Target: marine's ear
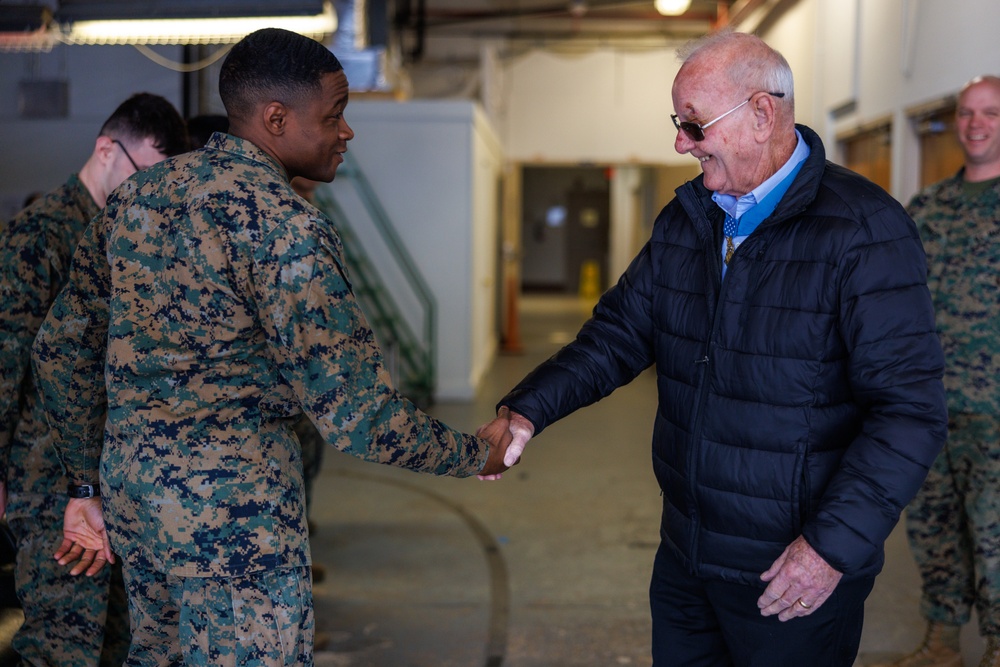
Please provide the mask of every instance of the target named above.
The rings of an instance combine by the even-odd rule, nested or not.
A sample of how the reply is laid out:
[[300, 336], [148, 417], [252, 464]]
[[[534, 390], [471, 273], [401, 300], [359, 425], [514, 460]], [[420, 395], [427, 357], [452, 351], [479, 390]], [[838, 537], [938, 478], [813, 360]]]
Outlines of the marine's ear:
[[262, 106], [261, 115], [264, 127], [268, 132], [274, 136], [280, 136], [284, 134], [287, 127], [288, 113], [288, 108], [282, 103], [278, 101], [273, 101]]

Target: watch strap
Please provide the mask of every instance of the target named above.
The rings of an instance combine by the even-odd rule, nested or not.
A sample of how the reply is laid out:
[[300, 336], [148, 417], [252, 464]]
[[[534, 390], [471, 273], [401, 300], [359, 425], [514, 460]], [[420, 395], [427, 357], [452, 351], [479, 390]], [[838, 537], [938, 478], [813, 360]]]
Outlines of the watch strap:
[[79, 499], [85, 498], [100, 497], [100, 489], [98, 485], [82, 484], [71, 484], [68, 485], [68, 494], [70, 498]]

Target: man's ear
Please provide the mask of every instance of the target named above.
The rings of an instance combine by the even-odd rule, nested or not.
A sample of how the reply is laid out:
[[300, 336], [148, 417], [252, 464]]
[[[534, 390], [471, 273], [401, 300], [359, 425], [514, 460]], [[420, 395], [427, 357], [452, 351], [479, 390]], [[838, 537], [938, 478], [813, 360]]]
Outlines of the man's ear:
[[115, 145], [113, 139], [107, 136], [101, 135], [96, 138], [94, 152], [102, 166], [107, 164], [114, 159], [114, 155]]
[[285, 105], [277, 101], [272, 101], [264, 106], [262, 112], [262, 117], [264, 126], [269, 133], [275, 136], [280, 136], [284, 134], [287, 126], [288, 109]]
[[775, 128], [777, 110], [774, 100], [771, 95], [763, 94], [758, 94], [751, 102], [751, 109], [754, 116], [754, 130], [757, 135], [765, 141], [769, 138]]

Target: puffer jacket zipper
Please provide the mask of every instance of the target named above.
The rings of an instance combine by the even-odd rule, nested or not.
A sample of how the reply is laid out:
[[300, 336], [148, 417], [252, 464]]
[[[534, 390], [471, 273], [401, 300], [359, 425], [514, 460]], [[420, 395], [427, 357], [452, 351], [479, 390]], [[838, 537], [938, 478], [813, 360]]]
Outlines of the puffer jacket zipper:
[[690, 445], [687, 452], [687, 489], [691, 499], [691, 529], [689, 549], [691, 571], [697, 573], [699, 564], [700, 505], [697, 491], [699, 477], [697, 463], [702, 435], [705, 405], [712, 376], [712, 352], [716, 336], [721, 322], [719, 304], [723, 303], [725, 283], [722, 279], [721, 236], [721, 225], [713, 225], [705, 215], [697, 216], [698, 200], [696, 196], [682, 199], [692, 224], [702, 226], [699, 235], [706, 245], [706, 269], [709, 273], [708, 284], [714, 287], [715, 303], [711, 292], [705, 295], [711, 320], [710, 330], [703, 355], [693, 361], [700, 369], [698, 397], [695, 406]]

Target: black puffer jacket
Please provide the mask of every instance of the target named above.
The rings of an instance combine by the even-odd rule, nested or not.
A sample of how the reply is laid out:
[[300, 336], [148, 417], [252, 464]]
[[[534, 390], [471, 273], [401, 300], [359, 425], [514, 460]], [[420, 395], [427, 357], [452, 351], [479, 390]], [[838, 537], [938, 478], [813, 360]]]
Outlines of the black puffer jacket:
[[500, 402], [531, 420], [538, 432], [556, 420], [605, 396], [655, 363], [659, 398], [653, 438], [653, 466], [664, 496], [661, 536], [697, 574], [754, 584], [788, 544], [801, 534], [834, 567], [849, 577], [877, 574], [883, 563], [883, 543], [944, 443], [947, 418], [941, 381], [943, 360], [926, 283], [925, 255], [913, 224], [900, 205], [872, 182], [826, 161], [822, 144], [814, 131], [798, 126], [812, 153], [773, 214], [741, 245], [721, 281], [721, 213], [700, 178], [683, 185], [655, 222], [652, 238], [614, 288], [605, 293], [576, 340], [540, 366]]

